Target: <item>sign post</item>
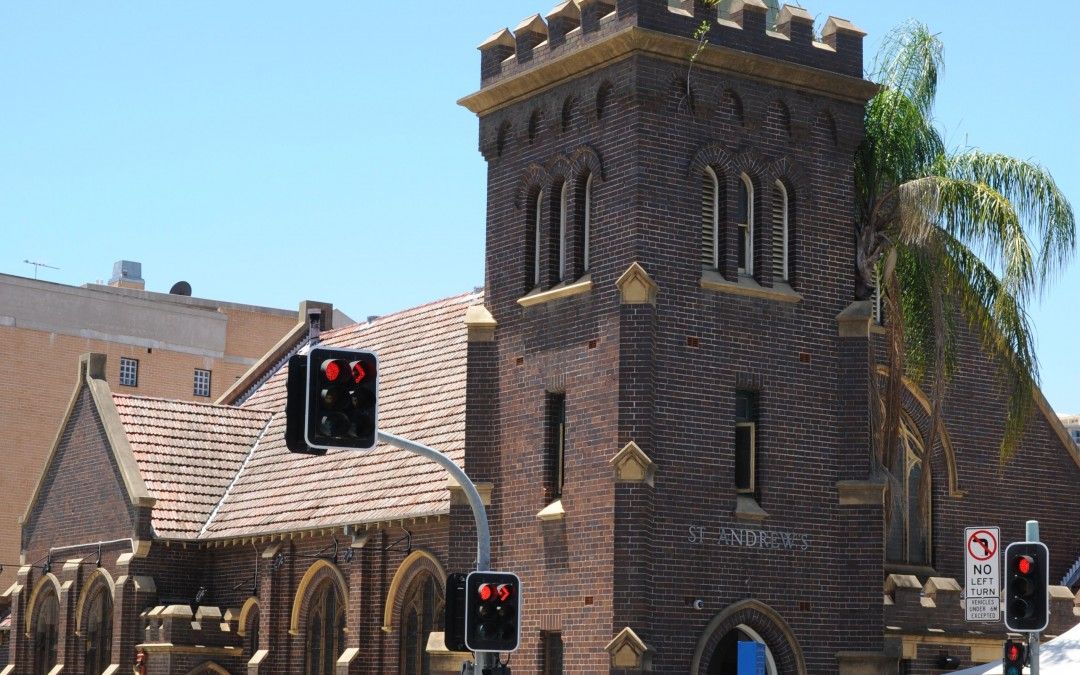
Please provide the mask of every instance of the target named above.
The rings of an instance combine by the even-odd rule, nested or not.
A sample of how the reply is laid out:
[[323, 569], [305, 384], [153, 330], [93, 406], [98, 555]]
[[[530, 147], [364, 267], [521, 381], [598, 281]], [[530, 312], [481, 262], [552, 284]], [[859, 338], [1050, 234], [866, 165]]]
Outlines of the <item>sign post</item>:
[[1000, 531], [998, 527], [976, 527], [965, 529], [965, 589], [964, 593], [966, 614], [966, 620], [972, 622], [996, 622], [1000, 620], [1000, 567], [999, 563]]

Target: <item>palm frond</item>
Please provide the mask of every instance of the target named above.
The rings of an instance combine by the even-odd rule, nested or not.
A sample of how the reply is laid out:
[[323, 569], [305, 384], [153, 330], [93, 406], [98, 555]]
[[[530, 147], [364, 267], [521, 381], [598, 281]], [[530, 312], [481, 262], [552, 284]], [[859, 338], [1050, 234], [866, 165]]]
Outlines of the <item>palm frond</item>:
[[1070, 203], [1049, 172], [1037, 164], [1000, 154], [971, 150], [947, 158], [947, 175], [963, 180], [986, 184], [1010, 202], [1021, 225], [1041, 243], [1036, 265], [1036, 277], [1041, 287], [1067, 264], [1075, 251], [1075, 217]]
[[943, 291], [957, 300], [960, 312], [965, 318], [969, 327], [979, 338], [983, 349], [998, 366], [1007, 391], [1008, 408], [1000, 451], [1003, 462], [1011, 457], [1018, 446], [1027, 420], [1033, 408], [1038, 378], [1038, 366], [1031, 327], [1022, 302], [975, 253], [958, 240], [943, 232], [941, 266], [946, 281]]

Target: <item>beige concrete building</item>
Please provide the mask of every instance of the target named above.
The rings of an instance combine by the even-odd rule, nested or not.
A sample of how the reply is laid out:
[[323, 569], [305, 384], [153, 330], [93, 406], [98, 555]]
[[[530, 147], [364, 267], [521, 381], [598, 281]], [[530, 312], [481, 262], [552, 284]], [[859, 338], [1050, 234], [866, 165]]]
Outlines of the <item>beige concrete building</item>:
[[[139, 263], [119, 261], [108, 285], [91, 284], [75, 287], [0, 273], [0, 438], [4, 444], [0, 454], [0, 535], [0, 594], [14, 582], [20, 555], [19, 523], [69, 402], [79, 356], [87, 352], [107, 353], [109, 368], [106, 377], [112, 390], [135, 395], [212, 402], [240, 381], [252, 365], [290, 336], [307, 329], [306, 302], [297, 310], [279, 309], [191, 297], [190, 285], [179, 281], [169, 293], [145, 291]], [[352, 322], [338, 312], [332, 324], [343, 325]], [[75, 511], [78, 503], [64, 506]]]
[[1060, 420], [1074, 442], [1076, 442], [1079, 447], [1080, 445], [1080, 414], [1073, 415], [1059, 415]]

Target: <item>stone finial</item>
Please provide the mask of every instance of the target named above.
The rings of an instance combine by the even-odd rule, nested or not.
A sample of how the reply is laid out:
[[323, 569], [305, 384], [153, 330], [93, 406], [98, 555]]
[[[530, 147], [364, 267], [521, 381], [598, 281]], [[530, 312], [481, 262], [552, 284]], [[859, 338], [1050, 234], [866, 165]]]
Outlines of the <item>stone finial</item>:
[[599, 29], [600, 19], [609, 14], [615, 9], [614, 0], [575, 0], [581, 12], [581, 23], [582, 31], [587, 33]]
[[835, 17], [829, 17], [822, 31], [822, 39], [825, 44], [837, 52], [844, 54], [846, 58], [858, 63], [862, 62], [863, 39], [867, 33], [848, 21]]
[[523, 20], [513, 31], [516, 42], [516, 53], [519, 61], [531, 59], [533, 49], [548, 39], [548, 29], [547, 25], [538, 13]]
[[634, 262], [616, 282], [621, 294], [621, 304], [651, 304], [655, 305], [658, 286], [639, 263]]
[[615, 469], [615, 481], [645, 483], [654, 486], [655, 464], [648, 456], [634, 441], [630, 441], [614, 456], [608, 462]]
[[549, 34], [549, 44], [556, 46], [563, 43], [567, 34], [581, 25], [581, 10], [573, 0], [565, 0], [546, 14], [547, 23]]
[[764, 35], [766, 28], [766, 20], [768, 7], [763, 0], [732, 0], [729, 11], [730, 20], [741, 26], [743, 30], [749, 33]]
[[495, 342], [495, 330], [498, 323], [484, 305], [472, 305], [467, 308], [465, 318], [468, 342]]
[[492, 35], [479, 45], [478, 49], [481, 53], [481, 75], [483, 80], [501, 73], [502, 64], [505, 60], [514, 54], [516, 50], [516, 41], [513, 34], [506, 27]]
[[780, 10], [777, 20], [777, 31], [789, 38], [792, 43], [810, 46], [813, 41], [813, 16], [804, 8], [785, 4]]
[[871, 324], [873, 320], [873, 301], [854, 301], [845, 308], [836, 318], [838, 325], [839, 337], [848, 338], [869, 337], [871, 330]]
[[610, 653], [611, 669], [648, 670], [650, 665], [652, 651], [630, 627], [624, 627], [604, 648]]

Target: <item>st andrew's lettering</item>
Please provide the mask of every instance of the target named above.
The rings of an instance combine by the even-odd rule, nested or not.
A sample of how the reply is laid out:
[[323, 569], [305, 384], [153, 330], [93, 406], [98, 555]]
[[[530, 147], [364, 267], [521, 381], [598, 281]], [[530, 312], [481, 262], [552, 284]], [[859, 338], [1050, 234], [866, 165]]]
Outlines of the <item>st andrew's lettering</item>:
[[812, 542], [808, 534], [788, 531], [742, 528], [720, 527], [715, 529], [704, 526], [689, 525], [687, 542], [691, 544], [716, 543], [721, 545], [751, 548], [761, 548], [779, 550], [806, 551]]

